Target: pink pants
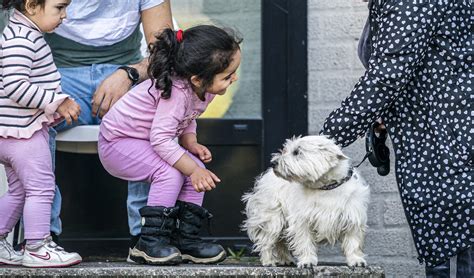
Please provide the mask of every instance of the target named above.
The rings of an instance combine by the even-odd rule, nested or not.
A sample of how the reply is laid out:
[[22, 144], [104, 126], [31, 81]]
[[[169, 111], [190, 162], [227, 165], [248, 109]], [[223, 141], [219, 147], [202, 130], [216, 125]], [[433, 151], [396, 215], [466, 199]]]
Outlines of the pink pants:
[[7, 193], [0, 198], [0, 235], [4, 235], [12, 231], [13, 228], [23, 213], [25, 236], [26, 240], [36, 240], [43, 239], [50, 234], [50, 223], [51, 207], [55, 189], [55, 178], [52, 169], [52, 160], [48, 142], [49, 138], [48, 129], [45, 125], [42, 130], [35, 132], [33, 136], [28, 139], [0, 138], [0, 163], [5, 166], [6, 173], [9, 186]]
[[[121, 179], [129, 181], [146, 181], [151, 183], [147, 204], [149, 206], [158, 206], [171, 207], [175, 206], [177, 200], [188, 202], [201, 206], [204, 198], [204, 193], [197, 193], [192, 186], [190, 178], [184, 175], [178, 170], [170, 165], [159, 156], [153, 149], [149, 141], [135, 138], [119, 138], [109, 141], [100, 134], [98, 145], [99, 157], [105, 169], [112, 175]], [[203, 163], [189, 152], [188, 155], [200, 166], [204, 168]]]

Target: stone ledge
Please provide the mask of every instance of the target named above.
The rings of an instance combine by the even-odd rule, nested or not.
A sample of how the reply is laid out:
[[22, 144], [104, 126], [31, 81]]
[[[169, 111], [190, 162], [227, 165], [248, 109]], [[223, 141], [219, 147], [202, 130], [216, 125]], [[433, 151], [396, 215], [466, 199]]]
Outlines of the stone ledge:
[[0, 277], [76, 277], [80, 276], [95, 277], [200, 277], [351, 277], [384, 278], [384, 272], [381, 267], [371, 266], [365, 268], [359, 267], [353, 269], [346, 266], [338, 265], [321, 265], [311, 269], [299, 269], [295, 267], [269, 267], [242, 265], [224, 265], [226, 264], [212, 266], [208, 265], [192, 265], [192, 264], [176, 266], [159, 266], [137, 265], [119, 262], [86, 262], [77, 266], [68, 268], [58, 268], [36, 269], [17, 267], [0, 267]]

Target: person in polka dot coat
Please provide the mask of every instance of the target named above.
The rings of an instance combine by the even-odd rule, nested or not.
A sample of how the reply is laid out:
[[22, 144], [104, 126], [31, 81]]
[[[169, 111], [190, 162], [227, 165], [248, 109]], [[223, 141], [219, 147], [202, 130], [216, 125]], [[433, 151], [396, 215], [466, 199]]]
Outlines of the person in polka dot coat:
[[[457, 256], [458, 273], [470, 275], [458, 277], [473, 277], [474, 261], [473, 246], [474, 208], [473, 192], [474, 184], [473, 139], [474, 133], [473, 52], [473, 0], [369, 0], [369, 17], [359, 49], [361, 58], [368, 69], [338, 109], [334, 110], [325, 121], [321, 133], [327, 135], [344, 148], [364, 135], [371, 124], [382, 118], [393, 143], [395, 157], [396, 177], [403, 205], [419, 256], [419, 260], [426, 263], [427, 276], [441, 269], [449, 274], [449, 259]], [[459, 272], [464, 262], [465, 272]]]

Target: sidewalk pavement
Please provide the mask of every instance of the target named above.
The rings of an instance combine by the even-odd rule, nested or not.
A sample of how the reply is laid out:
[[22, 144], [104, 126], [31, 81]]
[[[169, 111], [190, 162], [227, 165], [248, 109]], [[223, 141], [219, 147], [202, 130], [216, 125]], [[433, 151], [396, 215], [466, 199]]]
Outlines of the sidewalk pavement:
[[122, 262], [84, 262], [77, 266], [68, 268], [58, 268], [36, 269], [17, 267], [0, 266], [0, 277], [76, 277], [80, 276], [95, 277], [345, 277], [354, 277], [381, 278], [385, 277], [383, 269], [377, 266], [369, 266], [365, 268], [359, 267], [353, 269], [341, 264], [337, 265], [324, 263], [312, 269], [299, 269], [295, 267], [264, 267], [254, 264], [244, 264], [240, 265], [234, 264], [204, 265], [183, 264], [178, 266], [159, 266], [139, 265]]

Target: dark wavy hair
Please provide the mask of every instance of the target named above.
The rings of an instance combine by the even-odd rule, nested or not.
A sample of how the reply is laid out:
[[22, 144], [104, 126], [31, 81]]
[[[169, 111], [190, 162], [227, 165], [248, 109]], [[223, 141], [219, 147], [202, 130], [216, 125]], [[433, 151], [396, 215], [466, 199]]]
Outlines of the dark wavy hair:
[[[26, 0], [2, 0], [1, 8], [5, 10], [10, 10], [8, 9], [14, 8], [22, 12], [26, 10], [25, 9]], [[35, 0], [34, 3], [43, 7], [44, 7], [46, 0]]]
[[176, 32], [169, 28], [161, 32], [157, 37], [155, 42], [149, 45], [150, 54], [149, 59], [148, 75], [153, 82], [151, 88], [154, 84], [156, 89], [162, 90], [161, 97], [165, 99], [169, 98], [171, 95], [172, 77], [178, 77], [188, 80], [192, 84], [190, 78], [195, 75], [201, 80], [201, 84], [199, 93], [203, 92], [212, 85], [213, 79], [215, 75], [222, 72], [229, 66], [236, 51], [240, 49], [239, 44], [243, 41], [233, 30], [220, 28], [210, 25], [200, 25], [188, 29], [183, 32], [183, 39], [180, 43], [177, 40]]

